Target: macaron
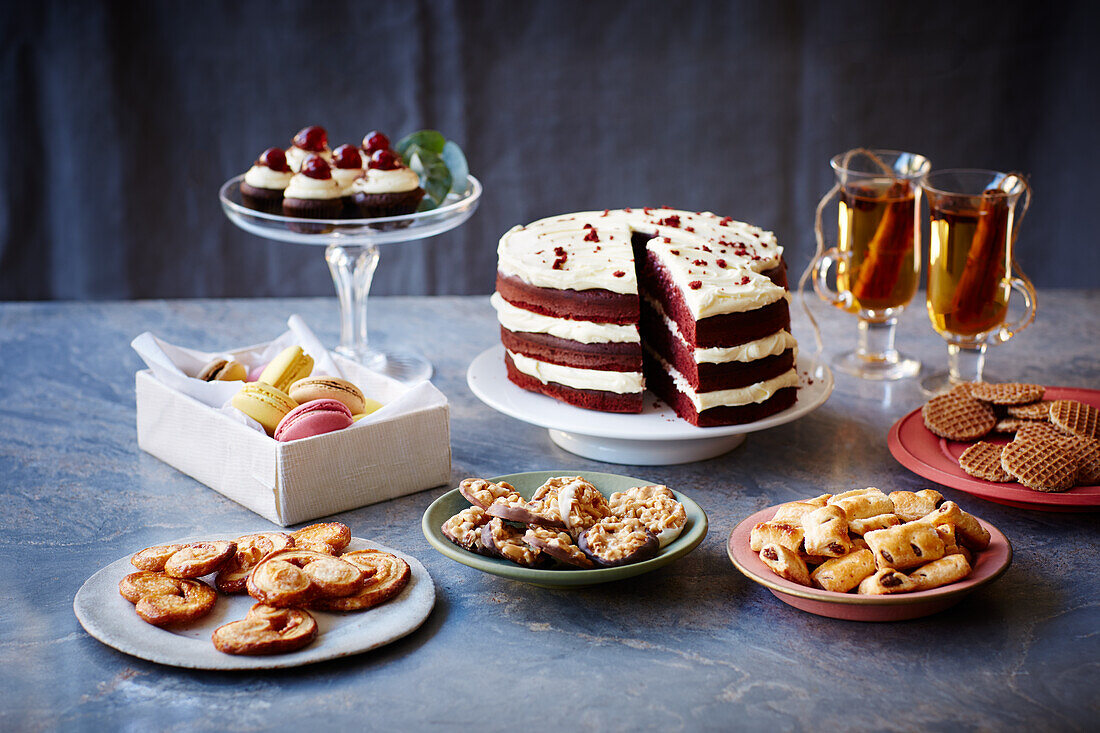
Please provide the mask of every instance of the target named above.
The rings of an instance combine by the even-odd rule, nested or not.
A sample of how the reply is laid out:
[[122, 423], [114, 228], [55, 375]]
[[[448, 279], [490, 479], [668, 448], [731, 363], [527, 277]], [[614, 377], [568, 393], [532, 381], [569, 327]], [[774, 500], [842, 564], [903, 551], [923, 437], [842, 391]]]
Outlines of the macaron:
[[297, 403], [279, 389], [269, 384], [262, 382], [254, 382], [245, 384], [233, 398], [231, 403], [234, 407], [261, 424], [269, 435], [273, 434], [282, 419], [290, 412], [297, 407]]
[[351, 413], [343, 403], [334, 399], [317, 399], [300, 405], [285, 415], [279, 423], [274, 433], [274, 439], [285, 442], [302, 439], [346, 428], [353, 422]]
[[360, 412], [353, 415], [353, 419], [357, 421], [375, 412], [383, 407], [383, 404], [370, 398], [364, 398], [363, 403], [363, 408]]
[[203, 367], [197, 376], [200, 380], [208, 382], [215, 381], [244, 381], [247, 376], [247, 371], [243, 364], [232, 360], [222, 359], [214, 359]]
[[294, 382], [310, 375], [314, 365], [314, 359], [303, 351], [300, 346], [291, 346], [281, 352], [266, 366], [257, 381], [269, 384], [286, 393]]
[[353, 415], [363, 412], [365, 407], [365, 398], [361, 390], [355, 385], [349, 381], [338, 377], [322, 376], [313, 376], [298, 380], [292, 385], [288, 394], [300, 404], [319, 399], [334, 399], [344, 404]]

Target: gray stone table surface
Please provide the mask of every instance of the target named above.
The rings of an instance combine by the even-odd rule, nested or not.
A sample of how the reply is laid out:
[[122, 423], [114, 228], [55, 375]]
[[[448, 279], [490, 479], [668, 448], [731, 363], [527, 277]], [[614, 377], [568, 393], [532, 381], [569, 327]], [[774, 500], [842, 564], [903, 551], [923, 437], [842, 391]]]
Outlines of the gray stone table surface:
[[[1006, 574], [944, 613], [906, 623], [868, 624], [827, 619], [792, 609], [734, 570], [723, 547], [733, 525], [760, 508], [838, 488], [920, 489], [930, 484], [893, 461], [885, 444], [888, 427], [923, 401], [914, 380], [882, 385], [837, 376], [837, 389], [825, 405], [799, 421], [755, 435], [731, 454], [701, 463], [666, 467], [615, 466], [582, 459], [553, 446], [545, 431], [496, 413], [476, 400], [465, 384], [465, 367], [499, 337], [487, 298], [377, 298], [370, 313], [376, 338], [414, 340], [436, 366], [435, 382], [451, 400], [454, 484], [466, 475], [490, 476], [525, 470], [608, 471], [640, 476], [683, 490], [709, 512], [710, 534], [693, 553], [661, 570], [615, 584], [576, 590], [545, 590], [482, 574], [435, 553], [420, 534], [420, 515], [445, 486], [338, 515], [356, 534], [405, 550], [422, 560], [437, 583], [438, 603], [424, 627], [404, 640], [366, 654], [287, 671], [242, 674], [189, 671], [144, 662], [101, 644], [81, 630], [72, 610], [74, 592], [96, 570], [143, 547], [177, 537], [268, 526], [264, 520], [138, 449], [135, 436], [134, 374], [142, 365], [128, 342], [146, 329], [178, 344], [214, 350], [248, 345], [280, 334], [290, 313], [302, 314], [327, 344], [338, 340], [336, 299], [0, 304], [0, 527], [0, 730], [218, 730], [305, 729], [632, 730], [636, 729], [1093, 730], [1100, 715], [1100, 547], [1096, 514], [1058, 514], [1007, 508], [946, 488], [943, 493], [1001, 529], [1015, 545], [1015, 559]], [[1038, 322], [1011, 342], [991, 350], [989, 370], [1001, 376], [1060, 385], [1100, 387], [1100, 291], [1041, 292]], [[902, 318], [898, 344], [942, 368], [946, 350], [918, 306]], [[855, 342], [853, 318], [817, 304], [828, 354]], [[795, 325], [805, 353], [812, 349], [806, 319], [796, 306]]]

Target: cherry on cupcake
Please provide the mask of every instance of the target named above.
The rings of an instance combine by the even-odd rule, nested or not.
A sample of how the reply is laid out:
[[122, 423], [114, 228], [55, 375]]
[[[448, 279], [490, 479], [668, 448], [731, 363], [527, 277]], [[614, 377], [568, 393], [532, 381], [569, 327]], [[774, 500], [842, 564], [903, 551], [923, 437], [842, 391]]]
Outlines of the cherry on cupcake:
[[362, 158], [360, 154], [359, 149], [349, 144], [345, 144], [336, 148], [333, 152], [333, 163], [336, 168], [347, 169], [356, 169], [362, 167]]
[[300, 169], [300, 173], [310, 178], [323, 180], [327, 179], [331, 179], [332, 176], [329, 164], [321, 156], [314, 154], [310, 154], [304, 160]]
[[281, 172], [289, 172], [290, 170], [285, 153], [282, 149], [276, 147], [272, 147], [265, 150], [257, 160], [257, 165], [265, 166], [274, 171]]
[[326, 130], [320, 126], [313, 125], [306, 127], [301, 130], [294, 136], [293, 141], [295, 146], [304, 150], [318, 152], [322, 151], [327, 147], [328, 141]]
[[376, 150], [385, 150], [390, 148], [390, 141], [386, 135], [379, 131], [372, 131], [363, 138], [362, 145], [363, 150], [369, 154], [373, 154]]
[[398, 157], [392, 150], [386, 149], [381, 149], [372, 153], [368, 166], [370, 169], [391, 170], [401, 167]]

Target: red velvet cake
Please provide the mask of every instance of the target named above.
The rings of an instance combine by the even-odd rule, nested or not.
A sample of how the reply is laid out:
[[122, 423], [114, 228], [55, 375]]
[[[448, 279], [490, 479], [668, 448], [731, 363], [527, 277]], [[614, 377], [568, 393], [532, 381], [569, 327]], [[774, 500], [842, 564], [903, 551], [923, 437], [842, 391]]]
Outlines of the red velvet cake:
[[646, 387], [674, 408], [683, 419], [700, 426], [747, 423], [781, 411], [796, 402], [796, 342], [791, 335], [786, 272], [781, 250], [771, 232], [712, 214], [648, 208], [567, 214], [512, 229], [502, 237], [498, 250], [497, 289], [491, 300], [498, 313], [509, 379], [520, 386], [581, 407], [612, 412], [640, 412]]

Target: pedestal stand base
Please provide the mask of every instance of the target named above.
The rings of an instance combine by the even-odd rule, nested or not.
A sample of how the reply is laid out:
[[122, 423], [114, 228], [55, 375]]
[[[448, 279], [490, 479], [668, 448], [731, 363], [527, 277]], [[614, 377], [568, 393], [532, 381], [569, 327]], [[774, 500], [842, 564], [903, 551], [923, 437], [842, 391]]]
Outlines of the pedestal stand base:
[[633, 465], [672, 465], [701, 461], [721, 455], [739, 446], [746, 439], [744, 434], [731, 435], [681, 441], [623, 439], [589, 436], [553, 429], [549, 429], [549, 436], [554, 443], [565, 450], [583, 457], [609, 463]]

